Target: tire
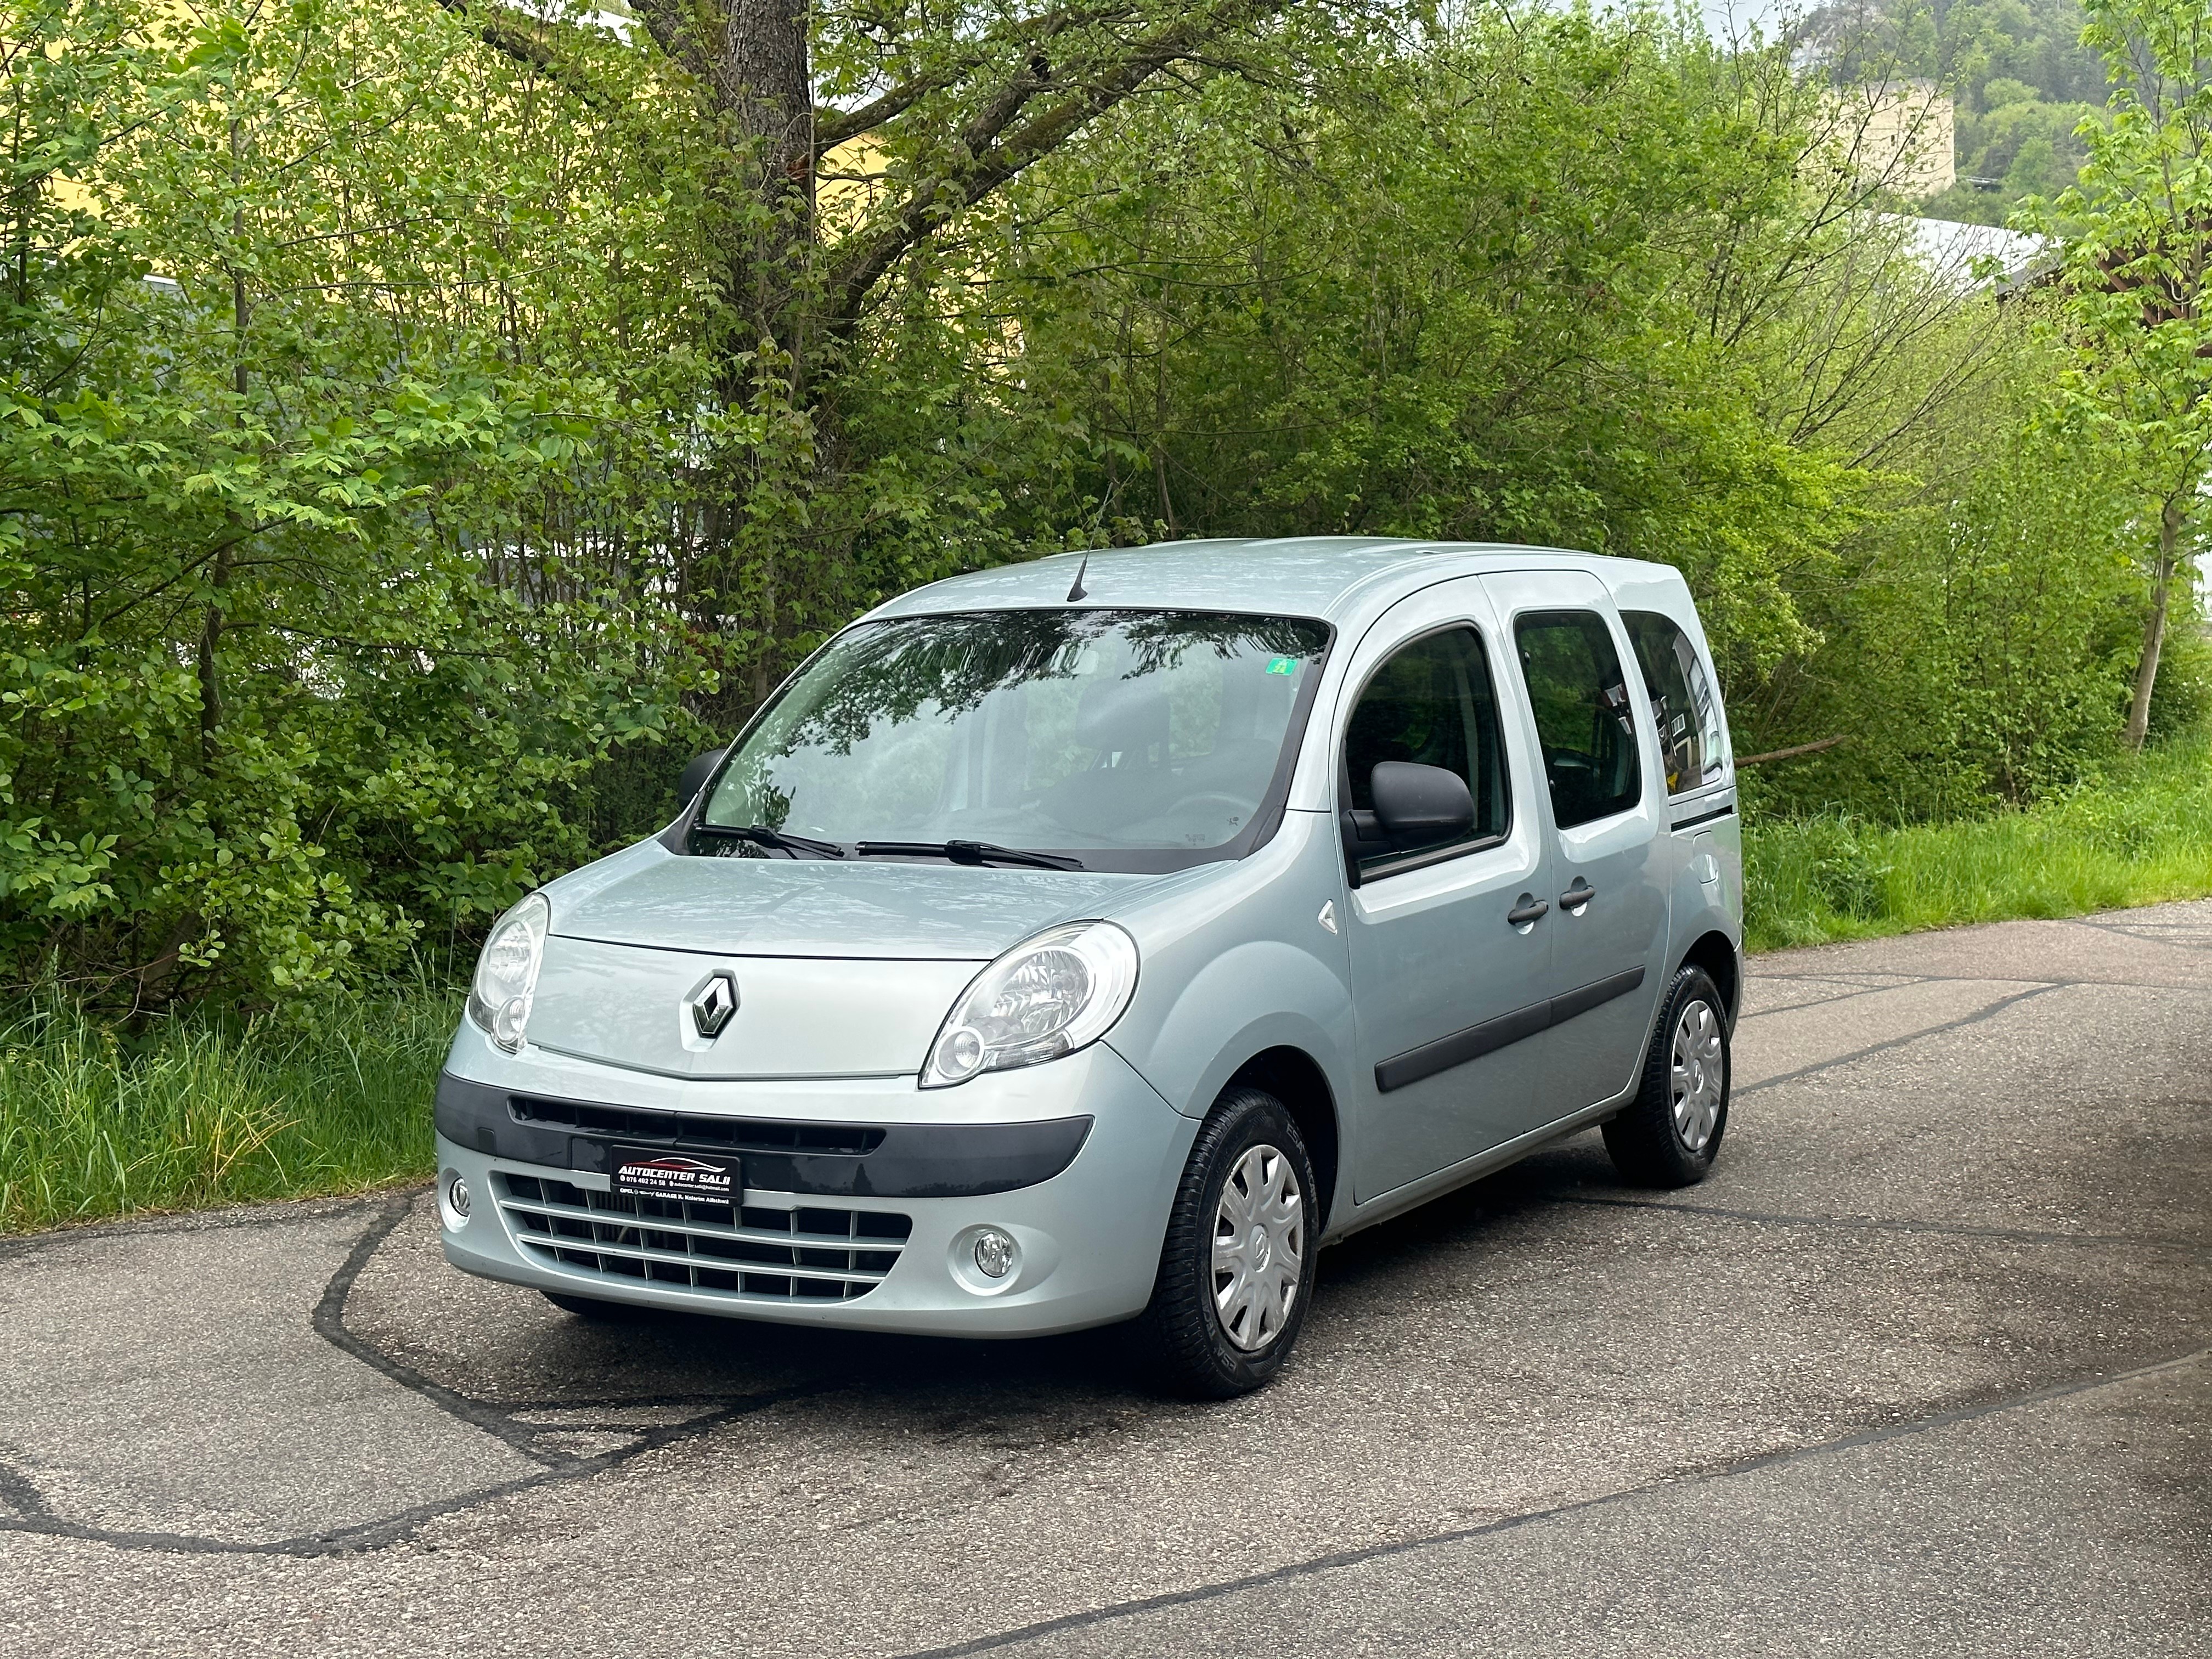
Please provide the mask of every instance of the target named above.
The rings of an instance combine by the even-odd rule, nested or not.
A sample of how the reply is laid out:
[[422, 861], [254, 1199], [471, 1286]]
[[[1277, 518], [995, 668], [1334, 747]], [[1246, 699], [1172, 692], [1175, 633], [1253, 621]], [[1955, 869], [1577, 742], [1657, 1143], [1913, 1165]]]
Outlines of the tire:
[[1723, 1000], [1711, 978], [1700, 968], [1686, 965], [1679, 970], [1663, 1001], [1646, 1056], [1638, 1096], [1621, 1113], [1602, 1127], [1607, 1151], [1620, 1175], [1632, 1185], [1677, 1188], [1700, 1182], [1712, 1167], [1727, 1127], [1730, 1073], [1729, 1032]]
[[[1143, 1318], [1155, 1378], [1170, 1392], [1198, 1399], [1225, 1399], [1261, 1388], [1279, 1373], [1295, 1344], [1310, 1298], [1316, 1272], [1318, 1202], [1310, 1158], [1287, 1109], [1267, 1092], [1240, 1086], [1224, 1094], [1199, 1131], [1171, 1209], [1152, 1297]], [[1221, 1230], [1224, 1261], [1216, 1262], [1216, 1230]], [[1218, 1289], [1228, 1292], [1226, 1308], [1217, 1305]]]
[[550, 1291], [540, 1292], [552, 1305], [591, 1323], [625, 1325], [653, 1322], [663, 1316], [660, 1310], [635, 1304]]

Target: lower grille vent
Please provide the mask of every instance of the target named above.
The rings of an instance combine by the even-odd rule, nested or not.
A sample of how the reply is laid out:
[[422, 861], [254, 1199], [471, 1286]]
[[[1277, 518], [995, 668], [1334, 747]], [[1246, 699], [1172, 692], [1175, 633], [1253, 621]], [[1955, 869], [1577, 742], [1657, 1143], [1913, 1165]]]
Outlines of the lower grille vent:
[[509, 1110], [516, 1121], [532, 1126], [570, 1128], [588, 1133], [691, 1146], [749, 1152], [857, 1156], [873, 1152], [886, 1137], [880, 1127], [699, 1116], [519, 1095], [509, 1097]]
[[783, 1210], [632, 1195], [586, 1188], [558, 1178], [501, 1172], [501, 1207], [513, 1237], [526, 1253], [568, 1270], [757, 1298], [784, 1300], [848, 1300], [866, 1295], [890, 1273], [912, 1231], [910, 1217], [884, 1212], [808, 1207]]

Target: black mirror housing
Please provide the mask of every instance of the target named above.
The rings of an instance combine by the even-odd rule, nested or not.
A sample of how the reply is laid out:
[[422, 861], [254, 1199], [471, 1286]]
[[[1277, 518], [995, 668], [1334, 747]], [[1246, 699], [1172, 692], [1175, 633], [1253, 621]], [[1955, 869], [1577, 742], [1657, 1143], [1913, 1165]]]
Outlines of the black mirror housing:
[[1386, 761], [1376, 763], [1370, 776], [1376, 817], [1397, 848], [1406, 850], [1446, 842], [1471, 833], [1475, 821], [1474, 804], [1465, 781], [1448, 769], [1411, 763]]
[[714, 750], [697, 756], [687, 764], [681, 776], [678, 787], [679, 804], [687, 808], [704, 787], [723, 757], [726, 750]]

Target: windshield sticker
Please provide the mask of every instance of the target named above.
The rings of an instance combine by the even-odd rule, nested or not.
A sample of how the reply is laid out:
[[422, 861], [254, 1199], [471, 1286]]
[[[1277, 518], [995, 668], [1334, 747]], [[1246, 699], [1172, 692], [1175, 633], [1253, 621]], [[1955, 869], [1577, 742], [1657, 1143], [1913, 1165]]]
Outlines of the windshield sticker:
[[1270, 675], [1294, 676], [1297, 666], [1298, 658], [1287, 656], [1275, 656], [1270, 659], [1265, 672]]

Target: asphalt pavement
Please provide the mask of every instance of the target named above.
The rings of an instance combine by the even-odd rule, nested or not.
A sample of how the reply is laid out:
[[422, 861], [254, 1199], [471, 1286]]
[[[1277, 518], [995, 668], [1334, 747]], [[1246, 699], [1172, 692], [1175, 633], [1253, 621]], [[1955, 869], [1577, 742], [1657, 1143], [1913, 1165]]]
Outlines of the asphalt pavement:
[[1595, 1133], [1328, 1251], [1298, 1359], [1273, 1389], [1220, 1406], [1166, 1402], [1145, 1391], [1115, 1332], [990, 1346], [805, 1333], [710, 1320], [587, 1327], [528, 1293], [450, 1273], [426, 1191], [82, 1230], [0, 1243], [0, 1653], [800, 1656], [1814, 1655], [2190, 1656], [2212, 1649], [2212, 902], [1792, 952], [1754, 962], [1723, 1162], [1700, 1188], [1657, 1194], [1617, 1185]]

